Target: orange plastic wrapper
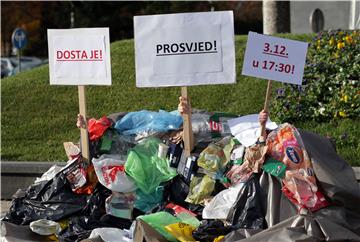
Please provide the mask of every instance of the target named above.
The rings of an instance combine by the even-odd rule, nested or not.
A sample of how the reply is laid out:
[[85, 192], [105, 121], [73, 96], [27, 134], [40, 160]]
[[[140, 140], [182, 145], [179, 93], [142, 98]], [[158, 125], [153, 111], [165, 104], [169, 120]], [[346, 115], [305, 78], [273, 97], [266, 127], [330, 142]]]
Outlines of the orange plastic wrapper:
[[291, 201], [302, 208], [306, 208], [312, 211], [315, 211], [329, 205], [322, 193], [320, 192], [316, 183], [316, 179], [311, 162], [300, 135], [295, 127], [287, 123], [280, 125], [278, 129], [270, 133], [267, 138], [268, 154], [274, 158], [284, 163], [287, 167], [283, 181], [283, 192]]

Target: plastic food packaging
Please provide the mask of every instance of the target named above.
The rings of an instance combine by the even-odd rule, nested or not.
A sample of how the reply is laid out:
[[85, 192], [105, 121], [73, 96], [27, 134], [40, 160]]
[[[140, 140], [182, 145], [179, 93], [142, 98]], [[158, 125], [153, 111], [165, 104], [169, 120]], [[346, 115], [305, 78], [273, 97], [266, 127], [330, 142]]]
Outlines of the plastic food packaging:
[[210, 142], [212, 141], [212, 137], [210, 127], [209, 120], [210, 122], [210, 114], [206, 113], [202, 111], [197, 110], [193, 110], [191, 117], [192, 128], [195, 139], [198, 142]]
[[202, 204], [204, 201], [204, 199], [209, 197], [214, 189], [215, 185], [215, 180], [212, 179], [208, 176], [206, 175], [202, 177], [193, 177], [190, 184], [190, 190], [188, 195], [185, 201], [194, 204]]
[[104, 133], [112, 124], [111, 120], [109, 119], [105, 116], [104, 116], [98, 120], [94, 119], [93, 118], [88, 121], [88, 127], [89, 137], [90, 141], [94, 141], [100, 139]]
[[123, 193], [113, 192], [113, 193], [110, 197], [106, 199], [105, 207], [106, 209], [106, 213], [121, 218], [132, 219], [132, 211], [134, 206], [135, 198], [135, 194], [133, 193]]
[[92, 160], [93, 166], [94, 164], [95, 171], [100, 182], [103, 185], [110, 190], [117, 192], [121, 192], [125, 193], [135, 191], [136, 189], [135, 183], [132, 181], [131, 177], [128, 177], [125, 172], [125, 167], [124, 165], [126, 161], [126, 157], [119, 155], [111, 155], [103, 154], [98, 159], [94, 158]]
[[284, 178], [286, 169], [286, 165], [279, 161], [270, 158], [266, 160], [263, 166], [263, 170], [275, 176], [280, 178]]
[[173, 209], [172, 210], [174, 211], [175, 215], [178, 215], [180, 213], [187, 213], [191, 215], [191, 216], [195, 216], [197, 215], [192, 212], [178, 205], [173, 203], [170, 203], [165, 206], [165, 208]]
[[210, 116], [210, 120], [209, 121], [211, 133], [212, 137], [215, 138], [219, 137], [223, 137], [231, 135], [231, 132], [228, 124], [227, 121], [236, 117], [238, 117], [238, 115], [226, 113], [214, 113], [214, 114]]
[[177, 173], [184, 177], [185, 181], [188, 183], [190, 183], [191, 178], [196, 171], [198, 167], [197, 166], [197, 158], [196, 156], [192, 156], [188, 157], [185, 159], [185, 155], [183, 154], [177, 168]]
[[169, 157], [170, 162], [170, 166], [176, 168], [177, 168], [183, 154], [183, 149], [180, 144], [175, 144], [170, 142], [167, 156]]
[[236, 200], [238, 194], [244, 183], [240, 183], [235, 186], [222, 191], [215, 196], [209, 203], [205, 205], [202, 215], [203, 219], [219, 219], [224, 220], [226, 219], [231, 208], [234, 204]]
[[196, 228], [193, 226], [185, 223], [179, 222], [180, 223], [176, 223], [165, 226], [166, 231], [173, 235], [178, 241], [183, 242], [195, 242], [196, 240], [192, 237], [192, 233]]
[[75, 191], [80, 188], [84, 186], [86, 184], [87, 180], [86, 163], [81, 161], [81, 157], [77, 157], [71, 161], [68, 161], [68, 163], [62, 170], [66, 175], [67, 180], [70, 182], [72, 190]]
[[280, 127], [269, 134], [267, 140], [268, 151], [269, 155], [285, 164], [287, 168], [283, 182], [283, 190], [285, 194], [291, 201], [297, 205], [310, 209], [311, 211], [315, 211], [323, 207], [325, 207], [329, 204], [323, 195], [318, 189], [315, 176], [310, 159], [304, 145], [299, 133], [295, 127], [286, 123], [279, 126]]
[[167, 181], [171, 179], [177, 175], [176, 170], [170, 167], [169, 161], [158, 157], [158, 148], [161, 141], [156, 138], [149, 137], [143, 140], [137, 145], [129, 151], [129, 155], [125, 164], [125, 169], [127, 174], [132, 177], [135, 182], [137, 187], [147, 194], [154, 192], [161, 182]]
[[50, 220], [44, 219], [39, 219], [41, 220], [37, 220], [30, 223], [30, 229], [34, 232], [41, 235], [50, 235], [58, 233], [62, 230], [61, 229], [60, 225], [56, 222]]
[[209, 171], [216, 172], [225, 165], [226, 161], [226, 158], [224, 153], [223, 148], [215, 144], [212, 143], [200, 153], [199, 158], [197, 163], [199, 167], [201, 167]]

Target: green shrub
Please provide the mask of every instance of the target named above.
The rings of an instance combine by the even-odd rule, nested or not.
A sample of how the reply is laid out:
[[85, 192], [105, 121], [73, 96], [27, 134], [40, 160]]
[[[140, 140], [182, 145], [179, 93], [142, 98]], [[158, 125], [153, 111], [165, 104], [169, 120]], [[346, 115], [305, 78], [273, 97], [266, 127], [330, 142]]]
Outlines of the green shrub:
[[272, 111], [278, 122], [294, 122], [314, 120], [315, 121], [326, 122], [333, 119], [356, 118], [360, 116], [360, 83], [359, 79], [360, 73], [360, 31], [338, 31], [320, 32], [310, 43], [308, 50], [302, 86], [284, 84], [281, 88], [277, 89], [277, 96], [273, 102]]

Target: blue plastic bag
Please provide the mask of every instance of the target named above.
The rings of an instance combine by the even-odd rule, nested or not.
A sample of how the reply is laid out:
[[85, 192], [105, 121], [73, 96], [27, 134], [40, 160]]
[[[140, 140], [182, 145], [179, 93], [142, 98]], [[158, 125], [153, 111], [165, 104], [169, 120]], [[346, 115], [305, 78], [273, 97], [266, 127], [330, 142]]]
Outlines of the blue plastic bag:
[[115, 129], [121, 134], [126, 135], [134, 135], [142, 133], [147, 133], [149, 134], [157, 132], [166, 132], [170, 130], [174, 130], [180, 128], [183, 122], [182, 117], [178, 113], [172, 112], [168, 112], [161, 110], [157, 112], [142, 110], [143, 111], [131, 112], [124, 116], [121, 120], [117, 121], [115, 125]]

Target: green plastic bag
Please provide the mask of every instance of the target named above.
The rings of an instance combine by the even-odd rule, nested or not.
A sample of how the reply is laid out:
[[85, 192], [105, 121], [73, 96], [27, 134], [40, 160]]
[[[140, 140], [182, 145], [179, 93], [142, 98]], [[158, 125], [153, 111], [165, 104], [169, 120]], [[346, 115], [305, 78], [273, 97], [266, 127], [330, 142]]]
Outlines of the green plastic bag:
[[158, 186], [153, 193], [149, 194], [144, 193], [141, 189], [137, 189], [136, 194], [136, 200], [134, 206], [136, 208], [146, 213], [147, 212], [151, 210], [163, 201], [163, 195], [164, 187], [162, 186]]
[[174, 216], [169, 213], [165, 212], [158, 212], [152, 214], [140, 216], [136, 219], [141, 219], [147, 223], [166, 238], [169, 241], [177, 241], [177, 239], [172, 235], [168, 232], [166, 231], [165, 226], [171, 224], [182, 222], [181, 219]]
[[215, 180], [206, 175], [203, 177], [193, 177], [190, 184], [189, 193], [185, 201], [189, 203], [195, 204], [199, 204], [203, 203], [205, 198], [209, 197], [214, 189], [215, 185]]
[[275, 176], [280, 178], [284, 178], [286, 169], [286, 165], [283, 163], [275, 159], [271, 158], [270, 158], [266, 160], [262, 168], [264, 171], [269, 173]]
[[138, 188], [143, 192], [147, 194], [153, 193], [156, 189], [162, 182], [167, 181], [171, 179], [177, 175], [176, 170], [170, 167], [169, 161], [167, 159], [159, 158], [158, 155], [158, 147], [161, 142], [159, 139], [151, 137], [146, 139], [142, 141], [132, 149], [130, 149], [127, 160], [125, 164], [125, 170], [127, 174], [133, 178]]

